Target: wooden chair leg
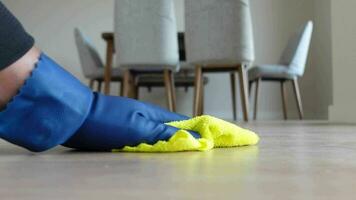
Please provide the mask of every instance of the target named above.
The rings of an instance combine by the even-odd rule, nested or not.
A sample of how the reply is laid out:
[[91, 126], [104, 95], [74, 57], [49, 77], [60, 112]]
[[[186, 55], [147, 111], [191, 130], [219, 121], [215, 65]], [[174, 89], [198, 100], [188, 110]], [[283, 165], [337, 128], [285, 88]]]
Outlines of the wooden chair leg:
[[256, 80], [255, 92], [255, 96], [254, 109], [254, 120], [258, 119], [257, 118], [257, 114], [258, 102], [259, 86], [261, 81], [261, 78], [260, 78]]
[[287, 104], [286, 89], [285, 87], [286, 81], [282, 81], [280, 82], [281, 86], [281, 90], [282, 104], [283, 112], [284, 120], [287, 120]]
[[236, 97], [236, 74], [237, 73], [234, 72], [230, 73], [230, 78], [231, 92], [232, 102], [233, 116], [233, 120], [236, 121], [237, 119]]
[[302, 120], [303, 118], [303, 110], [301, 98], [299, 87], [298, 81], [296, 77], [294, 80], [293, 78], [293, 86], [296, 100], [299, 114], [299, 119]]
[[123, 96], [126, 97], [133, 98], [135, 96], [134, 93], [134, 86], [135, 88], [134, 78], [130, 70], [126, 70], [124, 71], [123, 80]]
[[244, 121], [248, 121], [249, 116], [248, 112], [249, 112], [248, 92], [247, 85], [247, 76], [245, 67], [242, 65], [240, 65], [239, 67], [238, 65], [239, 79], [240, 84], [241, 100], [243, 112], [243, 115]]
[[174, 85], [172, 78], [172, 71], [167, 69], [165, 69], [163, 73], [164, 73], [164, 80], [166, 92], [167, 98], [168, 107], [170, 111], [175, 112], [175, 94], [173, 94], [174, 92], [174, 88], [173, 83]]
[[90, 79], [89, 81], [89, 85], [90, 89], [92, 89], [93, 91], [94, 87], [93, 89], [95, 80], [94, 79]]
[[113, 41], [107, 43], [106, 56], [106, 62], [104, 76], [104, 81], [105, 85], [104, 88], [104, 92], [107, 96], [110, 92], [111, 77], [112, 69], [113, 51]]
[[129, 70], [125, 70], [123, 74], [123, 82], [122, 80], [123, 88], [122, 86], [123, 90], [122, 93], [123, 95], [121, 96], [126, 97], [128, 97], [130, 80], [130, 74]]
[[201, 85], [202, 83], [202, 70], [201, 66], [197, 65], [196, 67], [195, 65], [195, 79], [194, 96], [193, 114], [193, 116], [197, 116], [200, 115], [199, 111], [200, 105], [201, 99], [200, 101], [202, 87]]

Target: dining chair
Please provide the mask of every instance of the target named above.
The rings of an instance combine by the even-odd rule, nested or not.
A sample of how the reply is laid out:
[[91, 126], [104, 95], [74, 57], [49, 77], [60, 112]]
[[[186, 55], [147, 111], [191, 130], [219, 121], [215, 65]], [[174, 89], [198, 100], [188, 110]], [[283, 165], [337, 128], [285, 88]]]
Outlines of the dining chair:
[[234, 86], [237, 73], [239, 77], [243, 115], [244, 120], [248, 122], [248, 97], [246, 68], [254, 61], [254, 51], [252, 26], [249, 0], [185, 0], [185, 7], [186, 43], [187, 61], [195, 65], [196, 77], [195, 82], [194, 115], [199, 115], [203, 114], [203, 108], [204, 102], [203, 98], [204, 88], [202, 85], [202, 74], [210, 72], [227, 72], [231, 73], [231, 84], [233, 95], [233, 109], [234, 119], [236, 119], [235, 88]]
[[257, 117], [257, 109], [259, 89], [261, 81], [270, 81], [279, 82], [281, 86], [282, 105], [283, 111], [284, 119], [287, 119], [286, 89], [286, 82], [292, 82], [300, 119], [303, 119], [303, 110], [301, 97], [298, 82], [298, 78], [303, 76], [307, 59], [310, 44], [312, 35], [313, 27], [313, 21], [309, 21], [296, 32], [292, 36], [283, 52], [278, 64], [268, 64], [258, 65], [253, 67], [248, 71], [250, 88], [253, 83], [255, 83], [255, 92], [254, 119], [258, 118]]
[[[174, 74], [174, 79], [176, 88], [180, 87], [184, 87], [186, 92], [188, 91], [189, 87], [194, 87], [194, 66], [193, 66], [186, 62], [185, 43], [185, 39], [184, 32], [178, 32], [177, 35], [178, 41], [180, 68], [179, 72]], [[114, 32], [103, 32], [102, 37], [106, 43], [106, 50], [107, 48], [106, 56], [107, 60], [106, 63], [110, 63], [105, 65], [105, 71], [104, 80], [105, 86], [109, 86], [104, 88], [109, 90], [105, 93], [108, 94], [110, 89], [110, 79], [111, 80], [110, 76], [111, 72], [108, 76], [107, 75], [108, 70], [110, 73], [112, 68], [111, 62], [112, 64], [112, 59], [115, 53], [115, 49], [113, 48], [114, 38]], [[138, 85], [142, 87], [147, 87], [149, 93], [153, 87], [164, 87], [164, 80], [162, 75], [149, 75], [145, 76], [138, 76], [139, 82], [138, 80]], [[208, 77], [203, 77], [204, 78], [203, 82], [205, 86], [209, 81]], [[106, 80], [108, 83], [107, 85]]]
[[[79, 56], [79, 58], [84, 76], [89, 80], [89, 85], [91, 89], [94, 89], [94, 83], [98, 82], [97, 90], [101, 92], [102, 86], [102, 82], [104, 82], [105, 72], [104, 65], [97, 50], [88, 37], [81, 31], [77, 28], [74, 29], [74, 34]], [[135, 84], [135, 94], [134, 98], [139, 99], [139, 88], [144, 87], [148, 88], [150, 90], [154, 87], [164, 87], [164, 79], [162, 74], [147, 75], [143, 74], [145, 75], [138, 76]], [[176, 73], [175, 76], [175, 87], [184, 87], [186, 88], [194, 86], [194, 76], [190, 74], [182, 73]], [[113, 76], [109, 81], [117, 82], [121, 82], [120, 95], [122, 96], [123, 89], [122, 88], [122, 69], [118, 68], [112, 68]], [[184, 60], [184, 45], [181, 51], [182, 60]], [[203, 83], [207, 84], [208, 80], [209, 79], [205, 78]]]
[[[104, 65], [97, 50], [93, 44], [90, 41], [78, 28], [74, 28], [74, 35], [77, 48], [81, 65], [82, 71], [85, 77], [85, 78], [89, 79], [89, 85], [91, 89], [94, 89], [94, 85], [95, 81], [98, 82], [98, 87], [97, 89], [100, 93], [102, 83], [104, 80]], [[122, 82], [122, 73], [120, 69], [116, 68], [112, 70], [112, 77], [111, 81], [115, 81]]]
[[115, 34], [115, 48], [117, 52], [117, 65], [124, 70], [123, 85], [123, 92], [124, 96], [131, 96], [134, 90], [134, 83], [135, 77], [139, 74], [163, 74], [166, 91], [168, 106], [171, 111], [175, 111], [175, 91], [173, 75], [179, 68], [178, 44], [176, 23], [173, 0], [152, 0], [148, 1], [136, 0], [115, 0], [115, 13], [114, 26]]

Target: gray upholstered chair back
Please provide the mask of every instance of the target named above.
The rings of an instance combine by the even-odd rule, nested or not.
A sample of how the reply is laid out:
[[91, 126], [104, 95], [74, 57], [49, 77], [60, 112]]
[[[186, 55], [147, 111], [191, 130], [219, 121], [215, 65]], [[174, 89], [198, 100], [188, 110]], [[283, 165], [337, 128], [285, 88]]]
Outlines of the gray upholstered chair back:
[[313, 23], [312, 21], [308, 21], [301, 29], [294, 33], [294, 34], [290, 39], [282, 55], [280, 60], [280, 64], [288, 66], [296, 75], [301, 76], [303, 75], [307, 59], [313, 28]]
[[74, 33], [79, 56], [82, 69], [83, 72], [85, 77], [90, 78], [98, 71], [98, 69], [103, 67], [103, 63], [99, 55], [99, 54], [95, 48], [90, 42], [83, 34], [78, 28], [75, 28]]
[[254, 59], [254, 51], [253, 34], [249, 0], [185, 0], [185, 7], [186, 45], [188, 63], [198, 63], [251, 63]]
[[135, 68], [141, 70], [155, 70], [165, 68], [170, 68], [173, 70], [177, 70], [179, 62], [177, 31], [173, 0], [115, 0], [115, 17], [114, 21], [115, 31], [115, 47], [117, 51], [117, 64], [121, 67]]

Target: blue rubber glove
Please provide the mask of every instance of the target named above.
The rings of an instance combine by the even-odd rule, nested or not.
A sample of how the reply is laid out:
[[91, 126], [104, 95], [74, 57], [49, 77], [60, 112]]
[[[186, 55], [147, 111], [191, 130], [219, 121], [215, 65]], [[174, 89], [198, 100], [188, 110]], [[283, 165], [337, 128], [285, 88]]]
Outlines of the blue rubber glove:
[[[166, 122], [189, 119], [188, 117], [167, 111], [157, 106], [126, 98], [109, 96], [105, 96], [98, 93], [94, 93], [44, 54], [42, 54], [36, 67], [20, 91], [0, 114], [0, 137], [10, 142], [36, 152], [46, 150], [61, 144], [68, 147], [85, 150], [108, 151], [108, 150], [121, 148], [127, 145], [131, 146], [135, 146], [141, 143], [153, 144], [160, 140], [168, 140], [178, 129], [174, 127], [166, 125]], [[191, 132], [194, 137], [199, 138], [199, 134]]]
[[69, 73], [59, 66], [48, 57], [42, 54], [39, 59], [35, 68], [18, 93], [6, 106], [4, 110], [0, 112], [0, 137], [9, 142], [25, 148], [31, 151], [38, 152], [46, 150], [63, 143], [78, 130], [85, 120], [89, 112], [93, 97], [91, 90], [85, 86]]
[[[99, 150], [103, 151], [121, 148], [127, 145], [131, 146], [135, 146], [141, 143], [153, 144], [160, 140], [167, 140], [179, 129], [165, 124], [166, 122], [189, 119], [188, 117], [165, 110], [157, 106], [127, 98], [102, 95], [98, 93], [94, 93], [94, 100], [90, 111], [82, 127], [65, 143], [62, 145], [73, 148], [92, 150]], [[192, 132], [193, 136], [199, 138], [199, 134]]]

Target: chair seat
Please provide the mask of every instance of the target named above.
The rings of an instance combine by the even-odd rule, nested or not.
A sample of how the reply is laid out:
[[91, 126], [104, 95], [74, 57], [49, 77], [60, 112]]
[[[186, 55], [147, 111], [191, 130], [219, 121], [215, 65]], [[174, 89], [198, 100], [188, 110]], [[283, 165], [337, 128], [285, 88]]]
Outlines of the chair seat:
[[[164, 86], [164, 79], [162, 74], [141, 74], [143, 75], [139, 75], [137, 80], [139, 86], [159, 87]], [[195, 77], [189, 73], [190, 74], [185, 74], [181, 72], [175, 74], [174, 76], [175, 86], [178, 87], [183, 87], [194, 86]], [[121, 81], [122, 79], [122, 70], [119, 68], [113, 68], [112, 71], [112, 80], [115, 81]], [[101, 68], [97, 70], [95, 74], [90, 75], [89, 79], [99, 80], [103, 80], [104, 78], [104, 68]], [[206, 84], [208, 83], [208, 78], [204, 77], [203, 83]], [[190, 70], [187, 66], [186, 70]]]
[[[163, 68], [164, 69], [166, 68], [160, 64], [161, 65], [157, 64], [155, 65], [139, 64], [141, 65], [141, 69], [140, 67], [137, 68], [131, 67], [131, 69], [143, 72], [147, 71], [148, 72], [162, 72]], [[185, 71], [194, 72], [195, 71], [195, 67], [194, 65], [184, 61], [183, 62], [179, 62], [179, 68], [177, 65], [176, 69], [179, 69], [179, 71], [183, 70]], [[172, 70], [175, 71], [177, 70]]]
[[296, 77], [297, 76], [293, 71], [288, 68], [288, 66], [282, 65], [258, 65], [253, 67], [248, 70], [248, 74], [249, 80], [255, 80], [259, 78], [264, 78], [269, 79], [267, 78], [274, 79], [292, 79]]
[[180, 70], [189, 70], [194, 71], [195, 69], [194, 65], [184, 61], [179, 63], [180, 65]]
[[[137, 81], [139, 86], [154, 87], [154, 86], [157, 87], [164, 86], [164, 79], [163, 75], [159, 74], [148, 74], [146, 75], [142, 75], [138, 76], [138, 80]], [[177, 87], [183, 87], [194, 86], [195, 77], [190, 75], [180, 74], [178, 73], [174, 75], [174, 80], [176, 88]], [[208, 78], [206, 77], [204, 77], [203, 83], [206, 84], [208, 83]]]
[[198, 64], [202, 66], [230, 66], [239, 65], [243, 63], [250, 62], [248, 61], [244, 61], [236, 59], [227, 58], [224, 58], [220, 59], [211, 59], [199, 60], [193, 61], [192, 60], [191, 65], [195, 66], [194, 65]]
[[180, 71], [176, 74], [192, 75], [194, 76], [195, 71], [195, 67], [194, 65], [187, 62], [180, 62]]
[[[102, 68], [97, 68], [95, 72], [93, 72], [89, 75], [87, 75], [87, 78], [90, 79], [103, 79], [105, 73], [105, 69], [101, 67]], [[195, 67], [194, 69], [194, 65], [192, 65], [186, 62], [180, 62], [180, 68], [181, 70], [178, 74], [182, 72], [186, 71], [190, 73], [194, 73]], [[112, 77], [115, 78], [123, 76], [122, 69], [117, 67], [116, 68], [112, 68]], [[161, 80], [163, 80], [162, 78]]]
[[[105, 70], [104, 68], [97, 68], [96, 71], [91, 74], [87, 76], [87, 78], [92, 79], [102, 79], [104, 78]], [[118, 68], [112, 68], [111, 74], [112, 78], [118, 78], [120, 77], [121, 79], [122, 73], [122, 69]]]

